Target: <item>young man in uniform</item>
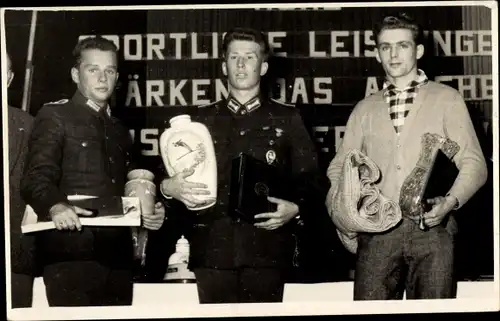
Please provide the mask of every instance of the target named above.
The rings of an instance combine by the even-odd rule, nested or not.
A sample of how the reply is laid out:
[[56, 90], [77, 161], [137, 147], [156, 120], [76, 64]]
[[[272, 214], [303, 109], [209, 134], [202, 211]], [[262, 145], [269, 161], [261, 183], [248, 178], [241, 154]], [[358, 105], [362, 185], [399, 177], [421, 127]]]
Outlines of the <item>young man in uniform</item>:
[[[44, 261], [43, 275], [49, 306], [131, 305], [132, 301], [132, 272], [133, 248], [130, 227], [82, 227], [78, 217], [92, 212], [67, 204], [67, 196], [77, 194], [103, 197], [110, 196], [123, 196], [127, 173], [132, 167], [131, 141], [128, 131], [111, 114], [108, 102], [114, 90], [118, 78], [117, 65], [117, 48], [112, 42], [101, 37], [82, 39], [74, 49], [75, 64], [71, 71], [72, 80], [76, 83], [77, 89], [72, 99], [44, 105], [37, 114], [29, 145], [29, 153], [21, 187], [22, 196], [38, 215], [45, 215], [55, 223], [57, 230], [37, 232], [40, 239], [40, 255]], [[143, 226], [154, 231], [163, 225], [165, 214], [163, 205], [157, 202], [154, 215], [142, 216]]]
[[[190, 266], [196, 275], [200, 303], [278, 302], [282, 301], [285, 271], [291, 267], [295, 246], [292, 230], [299, 214], [304, 214], [309, 177], [317, 171], [316, 149], [296, 109], [273, 100], [266, 100], [260, 89], [260, 81], [268, 69], [269, 46], [262, 33], [249, 29], [238, 28], [226, 33], [222, 49], [223, 54], [222, 71], [228, 80], [229, 98], [201, 108], [198, 120], [208, 127], [214, 141], [218, 172], [218, 197], [216, 205], [195, 215], [194, 230], [190, 239], [191, 247]], [[241, 151], [262, 161], [286, 168], [294, 181], [294, 199], [286, 200], [270, 197], [268, 201], [277, 204], [277, 210], [272, 213], [263, 213], [254, 217], [263, 221], [252, 225], [230, 213], [229, 202], [231, 170], [231, 162]], [[207, 192], [203, 184], [189, 181], [190, 172], [185, 172], [164, 180], [161, 185], [162, 194], [180, 201], [198, 205], [196, 196]]]
[[411, 217], [403, 211], [402, 223], [387, 232], [375, 234], [363, 233], [358, 236], [357, 263], [355, 273], [354, 300], [376, 300], [401, 299], [405, 290], [407, 299], [423, 299], [452, 298], [456, 296], [456, 280], [454, 276], [454, 234], [456, 229], [453, 212], [464, 205], [486, 181], [487, 173], [485, 161], [464, 100], [456, 90], [448, 86], [428, 80], [424, 72], [417, 68], [417, 61], [423, 56], [422, 33], [418, 25], [405, 14], [386, 17], [375, 31], [376, 41], [376, 58], [385, 71], [386, 81], [382, 90], [366, 98], [357, 104], [349, 118], [341, 147], [329, 166], [327, 175], [332, 183], [326, 206], [331, 209], [331, 194], [339, 180], [346, 153], [352, 149], [358, 149], [375, 162], [381, 170], [381, 179], [377, 186], [383, 195], [399, 203], [400, 192], [403, 182], [416, 166], [421, 150], [422, 134], [435, 133], [458, 143], [460, 149], [453, 159], [460, 173], [448, 193], [428, 201], [433, 208], [422, 216], [427, 229], [419, 229], [419, 217]]
[[[9, 158], [9, 192], [10, 238], [11, 260], [11, 288], [12, 308], [26, 308], [32, 306], [33, 288], [33, 282], [38, 270], [35, 253], [35, 241], [33, 235], [23, 235], [21, 231], [21, 224], [26, 204], [21, 198], [20, 189], [20, 184], [28, 148], [28, 140], [33, 124], [33, 117], [28, 113], [16, 107], [8, 106]], [[9, 55], [7, 55], [7, 85], [9, 88], [15, 74], [12, 72], [12, 63]]]

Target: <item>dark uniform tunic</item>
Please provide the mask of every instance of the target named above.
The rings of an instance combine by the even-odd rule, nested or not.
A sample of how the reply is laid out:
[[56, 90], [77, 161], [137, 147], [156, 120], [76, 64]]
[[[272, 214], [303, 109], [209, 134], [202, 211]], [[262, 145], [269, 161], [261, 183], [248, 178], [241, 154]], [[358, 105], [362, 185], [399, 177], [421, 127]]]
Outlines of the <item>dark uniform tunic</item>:
[[[72, 99], [44, 105], [37, 115], [29, 144], [29, 151], [21, 189], [22, 196], [42, 219], [50, 220], [49, 209], [57, 203], [66, 201], [68, 195], [122, 196], [130, 159], [131, 140], [127, 130], [117, 120], [109, 115], [105, 107], [100, 110], [77, 91]], [[37, 233], [41, 258], [45, 266], [44, 280], [48, 289], [49, 305], [52, 298], [56, 304], [68, 305], [77, 304], [78, 298], [64, 298], [64, 290], [51, 287], [51, 281], [57, 282], [61, 275], [49, 267], [62, 262], [76, 262], [67, 270], [68, 278], [86, 280], [82, 275], [71, 275], [74, 268], [83, 261], [98, 262], [103, 269], [93, 271], [97, 274], [107, 273], [111, 270], [127, 271], [130, 267], [132, 258], [132, 241], [129, 227], [94, 227], [84, 226], [81, 232], [52, 230]], [[117, 283], [125, 285], [131, 283], [126, 272]], [[130, 296], [125, 301], [131, 300], [131, 288], [125, 286], [121, 291], [123, 295]], [[49, 293], [51, 288], [55, 291], [55, 298]], [[92, 305], [92, 300], [81, 303]], [[75, 288], [89, 285], [79, 284]], [[85, 273], [93, 273], [90, 269]], [[95, 281], [100, 278], [96, 274]]]
[[[257, 227], [233, 216], [228, 206], [230, 193], [231, 161], [242, 152], [269, 163], [286, 169], [293, 181], [293, 199], [288, 200], [299, 205], [301, 216], [308, 214], [304, 212], [307, 202], [307, 196], [311, 191], [308, 187], [308, 178], [317, 173], [317, 160], [315, 146], [303, 124], [301, 116], [295, 108], [273, 101], [267, 101], [257, 97], [242, 105], [234, 99], [230, 98], [200, 108], [191, 118], [206, 125], [212, 136], [217, 160], [218, 174], [217, 204], [212, 207], [198, 212], [194, 217], [194, 227], [189, 239], [191, 247], [190, 267], [194, 269], [201, 268], [219, 269], [256, 268], [283, 270], [292, 266], [292, 260], [295, 247], [295, 239], [292, 233], [296, 223], [296, 219], [277, 229], [270, 231]], [[203, 279], [214, 279], [214, 275], [210, 274], [207, 278], [198, 277], [199, 291], [203, 291]], [[267, 282], [263, 280], [249, 280], [254, 283]]]

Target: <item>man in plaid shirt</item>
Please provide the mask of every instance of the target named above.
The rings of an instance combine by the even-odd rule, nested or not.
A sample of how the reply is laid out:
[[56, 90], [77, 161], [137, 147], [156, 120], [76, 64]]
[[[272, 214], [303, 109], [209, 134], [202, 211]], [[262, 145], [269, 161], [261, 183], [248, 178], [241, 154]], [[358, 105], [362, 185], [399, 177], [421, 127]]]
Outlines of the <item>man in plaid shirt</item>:
[[434, 133], [454, 141], [461, 147], [452, 160], [460, 171], [453, 185], [445, 195], [427, 201], [433, 208], [422, 216], [426, 229], [419, 229], [419, 219], [411, 216], [403, 211], [403, 219], [397, 226], [383, 233], [360, 233], [358, 237], [357, 260], [355, 273], [354, 300], [376, 300], [401, 299], [405, 290], [407, 299], [452, 298], [456, 296], [456, 280], [454, 276], [454, 238], [457, 230], [453, 213], [467, 202], [487, 180], [486, 164], [469, 114], [463, 99], [455, 89], [427, 79], [425, 73], [417, 68], [417, 60], [423, 56], [422, 31], [407, 15], [402, 15], [386, 17], [375, 31], [376, 41], [376, 60], [381, 63], [386, 75], [386, 82], [382, 90], [360, 101], [355, 107], [348, 120], [342, 144], [328, 168], [327, 175], [332, 184], [326, 202], [328, 210], [332, 211], [332, 197], [341, 176], [345, 155], [352, 149], [360, 150], [379, 166], [382, 178], [376, 185], [384, 196], [398, 202], [402, 185], [415, 167], [420, 156], [422, 134]]

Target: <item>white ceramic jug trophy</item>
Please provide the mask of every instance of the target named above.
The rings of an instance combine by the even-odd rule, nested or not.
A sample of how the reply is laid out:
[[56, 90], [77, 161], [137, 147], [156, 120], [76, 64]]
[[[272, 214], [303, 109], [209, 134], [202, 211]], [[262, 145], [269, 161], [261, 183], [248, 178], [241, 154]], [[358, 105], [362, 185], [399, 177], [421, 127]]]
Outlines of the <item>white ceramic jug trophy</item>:
[[[136, 169], [129, 172], [127, 176], [128, 181], [125, 185], [125, 196], [139, 197], [141, 208], [141, 216], [145, 214], [153, 214], [154, 210], [156, 193], [156, 187], [153, 182], [154, 174], [148, 170], [142, 169]], [[148, 238], [148, 231], [142, 227], [132, 227], [132, 235], [134, 246], [134, 258], [141, 261], [141, 265], [145, 266], [145, 255]]]
[[168, 173], [171, 177], [180, 172], [193, 169], [195, 173], [187, 178], [188, 181], [207, 184], [210, 195], [196, 195], [195, 197], [205, 202], [202, 204], [194, 207], [190, 207], [186, 204], [187, 208], [194, 211], [209, 208], [215, 204], [217, 196], [217, 167], [215, 153], [212, 138], [207, 128], [204, 124], [192, 121], [190, 115], [181, 115], [171, 118], [169, 122], [171, 127], [165, 130], [160, 137], [160, 151], [163, 162]]

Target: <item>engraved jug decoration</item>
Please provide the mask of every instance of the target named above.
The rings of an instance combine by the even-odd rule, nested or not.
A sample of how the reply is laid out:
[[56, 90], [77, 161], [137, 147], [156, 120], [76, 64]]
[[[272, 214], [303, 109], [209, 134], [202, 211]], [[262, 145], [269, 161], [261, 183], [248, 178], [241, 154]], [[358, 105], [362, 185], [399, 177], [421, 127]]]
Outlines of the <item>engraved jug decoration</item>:
[[[125, 185], [125, 196], [138, 197], [140, 201], [141, 209], [141, 216], [145, 214], [153, 214], [154, 210], [156, 194], [156, 187], [153, 182], [154, 174], [148, 170], [142, 169], [137, 169], [130, 171], [127, 175], [127, 182]], [[132, 227], [132, 234], [134, 249], [134, 260], [140, 260], [141, 266], [145, 266], [146, 252], [146, 247], [148, 240], [148, 233], [147, 229], [140, 227]]]
[[[456, 142], [437, 134], [426, 133], [422, 135], [421, 144], [421, 149], [418, 161], [415, 167], [405, 180], [401, 189], [399, 202], [402, 212], [407, 216], [414, 219], [418, 217], [420, 230], [426, 230], [427, 226], [425, 224], [423, 215], [432, 208], [427, 202], [427, 199], [438, 196], [444, 196], [453, 183], [458, 172], [455, 166], [451, 161], [460, 148]], [[440, 155], [444, 155], [446, 164], [446, 168], [440, 168], [437, 164]], [[432, 175], [438, 175], [438, 181], [428, 182]], [[451, 178], [449, 169], [452, 169], [454, 173]], [[431, 193], [439, 195], [430, 195]]]
[[217, 166], [213, 142], [207, 127], [201, 123], [192, 121], [190, 115], [180, 115], [172, 118], [169, 121], [171, 127], [165, 130], [160, 137], [160, 152], [163, 162], [168, 173], [171, 177], [180, 172], [187, 170], [194, 170], [194, 174], [186, 178], [188, 181], [206, 184], [210, 193], [207, 195], [196, 195], [197, 199], [204, 201], [203, 204], [193, 207], [186, 205], [189, 210], [195, 211], [208, 208], [215, 204], [217, 197]]

